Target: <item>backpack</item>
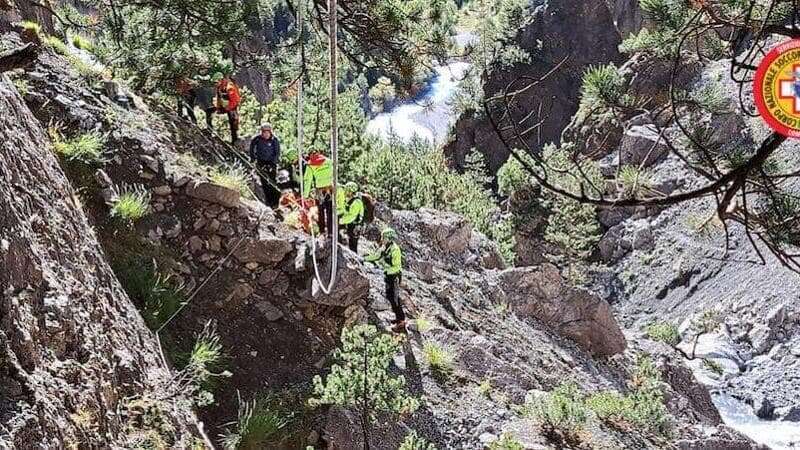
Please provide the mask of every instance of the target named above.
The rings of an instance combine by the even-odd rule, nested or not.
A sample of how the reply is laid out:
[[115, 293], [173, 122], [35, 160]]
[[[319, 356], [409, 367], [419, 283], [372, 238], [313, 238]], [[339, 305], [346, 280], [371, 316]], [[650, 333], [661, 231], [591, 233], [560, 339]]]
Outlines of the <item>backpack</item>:
[[373, 222], [375, 214], [374, 215], [375, 203], [374, 198], [368, 194], [362, 193], [357, 194], [359, 195], [354, 196], [348, 201], [347, 205], [348, 211], [356, 199], [361, 199], [364, 207], [364, 211], [361, 218], [361, 224], [364, 224]]
[[375, 218], [375, 199], [370, 195], [365, 193], [361, 193], [360, 196], [364, 205], [364, 212], [362, 222], [365, 223], [372, 223]]

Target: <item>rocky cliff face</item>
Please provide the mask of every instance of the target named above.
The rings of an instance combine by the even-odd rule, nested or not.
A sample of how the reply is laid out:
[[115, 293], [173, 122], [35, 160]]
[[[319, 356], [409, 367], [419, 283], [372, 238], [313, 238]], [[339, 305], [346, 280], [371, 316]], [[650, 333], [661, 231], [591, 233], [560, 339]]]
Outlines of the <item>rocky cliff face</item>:
[[42, 128], [7, 77], [0, 74], [0, 200], [0, 383], [0, 446], [9, 448], [130, 447], [154, 441], [181, 448], [204, 446], [191, 408], [179, 398], [161, 397], [171, 379], [169, 370], [165, 367], [155, 339], [115, 277], [82, 208], [80, 199], [60, 168]]
[[[28, 233], [51, 231], [50, 238], [77, 245], [4, 251], [12, 256], [26, 279], [36, 276], [29, 261], [53, 252], [50, 283], [66, 283], [87, 301], [55, 302], [65, 308], [86, 308], [85, 320], [65, 322], [57, 332], [70, 337], [73, 328], [84, 330], [79, 339], [67, 339], [57, 353], [49, 353], [47, 371], [60, 368], [58, 355], [75, 355], [93, 362], [112, 349], [126, 396], [166, 376], [150, 336], [129, 303], [114, 303], [115, 294], [125, 299], [108, 268], [107, 260], [124, 282], [154, 261], [162, 274], [182, 289], [191, 301], [162, 332], [164, 346], [175, 356], [189, 349], [194, 336], [210, 320], [217, 322], [231, 377], [220, 382], [214, 391], [216, 404], [199, 411], [217, 435], [236, 415], [240, 403], [266, 393], [308, 395], [309, 379], [325, 370], [328, 356], [342, 327], [365, 320], [384, 326], [393, 315], [383, 296], [383, 274], [344, 249], [336, 292], [326, 297], [315, 290], [306, 236], [287, 228], [271, 211], [238, 191], [210, 182], [210, 169], [232, 163], [232, 149], [154, 105], [137, 98], [133, 111], [119, 107], [95, 84], [82, 82], [64, 59], [45, 51], [22, 77], [28, 82], [25, 106], [5, 82], [15, 110], [35, 112], [13, 126], [35, 128], [35, 145], [27, 150], [47, 160], [53, 171], [58, 171], [40, 126], [57, 121], [71, 137], [94, 131], [106, 136], [103, 162], [88, 166], [62, 161], [71, 182], [81, 190], [81, 204], [97, 234], [102, 253], [87, 227], [62, 229], [29, 222], [36, 214], [17, 214], [16, 222], [28, 224]], [[374, 449], [395, 449], [409, 428], [417, 429], [441, 448], [482, 448], [505, 431], [516, 436], [530, 449], [554, 445], [535, 422], [515, 412], [526, 398], [550, 390], [566, 379], [574, 379], [583, 391], [627, 390], [634, 358], [606, 300], [590, 292], [570, 286], [552, 265], [505, 269], [496, 248], [459, 216], [428, 210], [412, 212], [381, 210], [379, 219], [399, 230], [408, 260], [401, 294], [412, 318], [426, 318], [430, 327], [416, 327], [404, 344], [404, 355], [396, 359], [394, 369], [406, 375], [413, 393], [423, 398], [425, 407], [413, 417], [387, 425], [385, 433], [375, 433]], [[676, 400], [670, 410], [678, 441], [695, 443], [697, 449], [714, 439], [727, 439], [736, 445], [719, 448], [748, 448], [748, 441], [724, 428], [707, 408], [706, 394], [682, 374], [678, 383], [665, 367], [663, 390]], [[336, 449], [360, 449], [359, 437], [346, 432], [354, 427], [349, 412], [334, 408], [329, 411], [310, 411], [290, 449], [309, 444]], [[151, 195], [150, 214], [128, 226], [109, 218], [109, 207], [123, 185], [135, 185]], [[659, 439], [635, 430], [626, 434], [600, 424], [585, 445], [609, 445], [614, 448], [656, 448]], [[453, 355], [453, 374], [444, 380], [426, 363], [424, 344], [439, 345]], [[3, 388], [47, 404], [58, 403], [50, 387], [31, 383], [26, 390], [9, 381]], [[60, 188], [51, 189], [48, 199], [56, 212], [68, 207], [80, 217], [72, 192], [61, 177]], [[55, 443], [63, 437], [58, 421], [37, 418], [48, 427], [41, 436]], [[35, 344], [37, 334], [16, 332], [7, 341], [18, 348]], [[136, 337], [140, 351], [127, 356], [130, 334], [110, 340], [116, 325]], [[103, 284], [84, 273], [64, 274], [71, 267], [92, 267]], [[23, 350], [16, 350], [15, 374], [27, 368]], [[37, 326], [52, 326], [51, 309], [43, 309]], [[186, 428], [177, 411], [165, 413], [182, 433]], [[31, 193], [43, 188], [42, 182], [26, 173]], [[19, 162], [7, 156], [0, 166], [5, 172]], [[367, 229], [364, 253], [378, 229]], [[35, 294], [22, 290], [12, 298], [18, 302]], [[146, 299], [133, 296], [142, 310], [147, 312]], [[21, 190], [14, 183], [6, 181], [6, 191]], [[102, 424], [115, 433], [115, 421]], [[37, 205], [22, 202], [30, 213]], [[18, 316], [27, 310], [9, 307]], [[115, 317], [130, 318], [117, 325]], [[20, 248], [9, 239], [9, 249]]]
[[[525, 143], [514, 141], [510, 133], [505, 137], [511, 140], [510, 145], [521, 148], [527, 145], [535, 152], [549, 142], [559, 143], [562, 132], [577, 110], [582, 77], [585, 69], [594, 64], [622, 61], [618, 48], [621, 39], [607, 5], [604, 1], [581, 0], [544, 1], [532, 8], [532, 21], [514, 37], [514, 42], [531, 56], [531, 63], [515, 65], [509, 68], [496, 67], [484, 76], [484, 90], [486, 98], [502, 93], [522, 75], [531, 81], [543, 76], [563, 61], [561, 69], [536, 86], [517, 97], [517, 106], [512, 107], [511, 112], [522, 130], [526, 129], [546, 117], [546, 121], [537, 130], [525, 134]], [[484, 155], [491, 172], [496, 172], [508, 158], [508, 153], [483, 112], [467, 112], [457, 121], [451, 141], [444, 150], [455, 166], [460, 167], [469, 151], [474, 148]], [[541, 115], [528, 116], [531, 107], [538, 109], [541, 103]], [[523, 88], [527, 83], [518, 80], [511, 91]]]

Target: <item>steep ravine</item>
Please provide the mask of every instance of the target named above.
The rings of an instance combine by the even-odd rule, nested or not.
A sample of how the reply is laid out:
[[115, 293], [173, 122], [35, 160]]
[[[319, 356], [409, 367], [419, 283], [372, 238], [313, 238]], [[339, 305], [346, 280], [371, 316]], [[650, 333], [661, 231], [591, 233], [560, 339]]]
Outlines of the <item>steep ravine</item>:
[[[391, 315], [383, 296], [383, 281], [379, 272], [345, 249], [341, 261], [338, 288], [333, 296], [314, 295], [305, 236], [288, 228], [257, 201], [242, 198], [239, 192], [209, 182], [209, 168], [230, 160], [221, 141], [198, 134], [192, 126], [144, 99], [137, 99], [134, 112], [118, 108], [96, 84], [82, 82], [64, 59], [46, 49], [24, 76], [30, 86], [24, 100], [36, 115], [16, 124], [34, 124], [38, 141], [26, 150], [44, 158], [57, 170], [41, 127], [56, 120], [70, 137], [97, 130], [107, 137], [102, 163], [86, 166], [76, 161], [60, 161], [81, 195], [80, 209], [87, 213], [101, 243], [90, 242], [93, 231], [78, 229], [84, 257], [94, 255], [96, 264], [87, 265], [109, 275], [107, 259], [121, 276], [155, 259], [165, 274], [191, 292], [200, 287], [190, 305], [164, 330], [162, 341], [168, 353], [186, 351], [197, 333], [209, 319], [216, 320], [226, 354], [226, 367], [234, 376], [219, 382], [214, 392], [216, 403], [199, 411], [215, 438], [237, 414], [239, 396], [246, 401], [264, 393], [295, 394], [303, 401], [309, 394], [309, 379], [326, 371], [328, 356], [343, 326], [368, 321], [383, 326]], [[373, 435], [375, 449], [395, 450], [409, 429], [415, 429], [444, 449], [478, 449], [507, 431], [531, 448], [557, 448], [532, 418], [519, 415], [518, 408], [528, 396], [540, 395], [571, 379], [586, 393], [609, 389], [625, 392], [630, 386], [639, 344], [630, 350], [607, 302], [588, 290], [573, 288], [551, 264], [504, 269], [495, 246], [458, 216], [430, 210], [412, 212], [381, 209], [379, 219], [399, 230], [408, 259], [402, 294], [412, 317], [427, 317], [432, 328], [410, 334], [394, 366], [408, 378], [412, 393], [424, 400], [420, 412], [401, 421], [390, 421], [382, 432]], [[660, 374], [673, 428], [670, 440], [682, 448], [753, 449], [751, 442], [720, 424], [706, 391], [698, 386], [669, 350], [650, 347]], [[301, 448], [306, 442], [322, 449], [360, 449], [360, 438], [346, 432], [354, 427], [348, 412], [336, 408], [304, 411], [297, 434], [286, 448]], [[624, 432], [600, 422], [592, 422], [583, 447], [659, 448], [664, 439], [637, 428]], [[137, 184], [151, 194], [151, 214], [127, 227], [109, 218], [108, 204], [118, 186]], [[429, 368], [422, 350], [425, 343], [434, 343], [450, 351], [454, 358], [453, 376], [442, 381]], [[92, 331], [87, 343], [108, 335], [94, 327], [113, 327], [114, 313], [99, 311], [80, 323]], [[141, 339], [141, 350], [135, 353], [144, 368], [159, 366], [152, 340]], [[48, 200], [56, 207], [76, 200], [62, 178], [62, 188], [51, 191]], [[151, 337], [128, 302], [115, 307], [134, 317], [124, 323]], [[59, 442], [58, 423], [46, 417], [44, 438]], [[55, 394], [37, 385], [33, 393], [44, 401], [55, 401]], [[75, 239], [73, 230], [52, 227], [60, 239]], [[112, 438], [93, 434], [100, 447], [112, 445]], [[371, 245], [375, 229], [368, 230], [362, 253]], [[4, 172], [15, 160], [7, 157], [0, 167]], [[72, 246], [35, 250], [65, 252]], [[7, 152], [22, 144], [11, 139]], [[73, 307], [83, 307], [84, 302], [69, 302]], [[107, 303], [89, 302], [97, 308]], [[29, 189], [44, 188], [40, 182]], [[28, 341], [22, 336], [15, 345]]]

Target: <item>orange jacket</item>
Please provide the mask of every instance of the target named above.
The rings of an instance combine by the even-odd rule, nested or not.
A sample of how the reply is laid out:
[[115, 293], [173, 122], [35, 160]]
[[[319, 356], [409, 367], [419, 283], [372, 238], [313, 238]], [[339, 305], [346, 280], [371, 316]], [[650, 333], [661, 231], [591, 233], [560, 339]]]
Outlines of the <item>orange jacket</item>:
[[236, 110], [240, 104], [241, 100], [240, 92], [238, 86], [232, 80], [228, 81], [222, 78], [217, 85], [216, 90], [216, 94], [217, 106], [218, 108], [227, 112]]

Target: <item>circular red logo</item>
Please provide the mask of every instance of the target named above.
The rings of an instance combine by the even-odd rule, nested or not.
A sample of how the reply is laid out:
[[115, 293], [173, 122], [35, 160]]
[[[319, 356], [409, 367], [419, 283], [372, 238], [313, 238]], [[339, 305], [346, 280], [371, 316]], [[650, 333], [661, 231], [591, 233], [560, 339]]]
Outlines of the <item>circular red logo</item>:
[[763, 59], [756, 72], [753, 89], [754, 98], [759, 114], [772, 129], [785, 136], [795, 138], [800, 138], [800, 39], [793, 39], [785, 42], [772, 49]]

